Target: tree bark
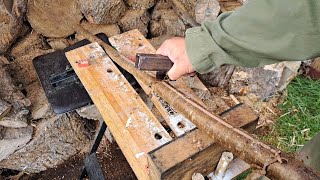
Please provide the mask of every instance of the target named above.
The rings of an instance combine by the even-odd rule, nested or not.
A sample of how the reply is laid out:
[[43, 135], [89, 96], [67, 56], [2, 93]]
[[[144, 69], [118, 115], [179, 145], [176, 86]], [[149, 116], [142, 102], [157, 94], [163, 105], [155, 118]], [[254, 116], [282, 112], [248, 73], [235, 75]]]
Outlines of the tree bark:
[[117, 22], [125, 12], [126, 8], [124, 3], [123, 0], [79, 0], [81, 11], [85, 16], [90, 23], [101, 24], [112, 24]]
[[[17, 170], [26, 172], [31, 173], [37, 173], [54, 167], [64, 162], [65, 160], [88, 147], [89, 145], [89, 138], [85, 135], [86, 131], [81, 121], [79, 116], [75, 113], [68, 113], [63, 115], [59, 115], [49, 119], [44, 119], [36, 124], [37, 130], [33, 134], [33, 139], [20, 149], [16, 151], [1, 161], [0, 158], [0, 168], [5, 168]], [[0, 156], [1, 154], [1, 144], [0, 145]], [[19, 141], [22, 142], [23, 139]], [[14, 138], [15, 140], [18, 138]]]
[[0, 0], [0, 54], [4, 53], [11, 45], [16, 39], [20, 33], [22, 27], [23, 21], [24, 16], [26, 11], [26, 1], [24, 0]]
[[47, 37], [51, 37], [55, 38], [66, 37], [74, 33], [75, 32], [74, 27], [77, 26], [82, 18], [82, 13], [81, 15], [80, 9], [78, 5], [77, 0], [28, 0], [28, 12], [27, 14], [28, 20], [34, 30]]
[[135, 29], [137, 29], [146, 37], [148, 33], [148, 25], [150, 20], [150, 16], [147, 10], [127, 10], [125, 14], [121, 19], [119, 23], [119, 25], [121, 29], [123, 32]]
[[195, 18], [197, 22], [197, 23], [201, 24], [205, 21], [211, 21], [216, 19], [220, 12], [220, 6], [218, 1], [216, 0], [198, 0], [195, 5], [195, 10], [194, 8], [195, 14]]
[[186, 28], [183, 22], [176, 13], [167, 2], [161, 1], [159, 1], [155, 7], [152, 13], [152, 18], [150, 26], [150, 31], [153, 37], [155, 37], [163, 35], [168, 34], [176, 36], [179, 36], [183, 37], [185, 32]]
[[225, 65], [218, 68], [216, 69], [211, 72], [207, 73], [208, 74], [199, 75], [199, 78], [206, 84], [213, 87], [224, 87], [228, 85], [230, 78], [231, 78], [234, 71], [235, 67], [234, 65]]
[[101, 25], [99, 24], [93, 24], [89, 22], [82, 22], [81, 24], [85, 29], [89, 31], [93, 34], [103, 33], [108, 37], [110, 37], [121, 33], [120, 30], [119, 26], [116, 24]]
[[157, 0], [125, 0], [125, 1], [129, 6], [130, 7], [133, 9], [148, 9], [153, 6], [154, 6], [154, 5], [156, 1]]

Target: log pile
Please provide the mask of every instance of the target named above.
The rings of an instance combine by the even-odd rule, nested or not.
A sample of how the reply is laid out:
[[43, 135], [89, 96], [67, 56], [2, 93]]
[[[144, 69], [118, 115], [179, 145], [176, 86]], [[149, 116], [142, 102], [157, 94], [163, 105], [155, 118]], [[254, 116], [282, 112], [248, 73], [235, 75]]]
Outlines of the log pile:
[[[152, 38], [152, 42], [158, 46], [165, 40], [174, 36], [183, 36], [187, 28], [191, 27], [189, 22], [195, 20], [200, 23], [207, 19], [215, 19], [221, 9], [217, 0], [203, 0], [199, 1], [191, 0], [81, 0], [28, 0], [0, 0], [0, 168], [6, 168], [33, 173], [45, 170], [59, 164], [80, 151], [79, 147], [86, 147], [89, 143], [89, 139], [84, 135], [89, 133], [83, 126], [80, 120], [85, 119], [101, 119], [95, 117], [96, 109], [92, 110], [88, 107], [85, 116], [83, 111], [72, 112], [64, 115], [54, 115], [32, 65], [33, 58], [64, 48], [83, 38], [80, 34], [75, 34], [77, 26], [81, 25], [85, 29], [94, 34], [103, 33], [109, 37], [137, 28], [145, 37]], [[187, 10], [190, 15], [182, 14]], [[178, 2], [179, 6], [172, 6]], [[206, 9], [206, 13], [201, 10]]]
[[[133, 0], [28, 0], [0, 0], [0, 168], [7, 168], [32, 173], [36, 173], [57, 166], [89, 145], [88, 131], [81, 122], [90, 119], [101, 119], [95, 107], [88, 108], [61, 115], [54, 114], [42, 89], [31, 61], [37, 56], [49, 53], [66, 47], [85, 37], [75, 33], [80, 25], [92, 34], [103, 33], [110, 37], [137, 28], [145, 37], [149, 38], [154, 46], [158, 47], [165, 40], [174, 36], [184, 36], [185, 31], [189, 28], [200, 24], [207, 20], [214, 20], [221, 11], [229, 11], [240, 6], [245, 0]], [[212, 86], [225, 86], [234, 72], [235, 66], [226, 66], [202, 78]]]

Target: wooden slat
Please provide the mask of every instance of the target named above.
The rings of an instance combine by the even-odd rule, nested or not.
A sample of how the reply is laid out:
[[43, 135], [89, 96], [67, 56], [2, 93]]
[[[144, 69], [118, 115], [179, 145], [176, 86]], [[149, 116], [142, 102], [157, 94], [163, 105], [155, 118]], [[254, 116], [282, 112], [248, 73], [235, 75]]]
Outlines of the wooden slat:
[[[137, 53], [155, 53], [156, 50], [141, 33], [137, 30], [132, 30], [119, 35], [114, 36], [109, 39], [110, 43], [129, 61], [134, 60]], [[153, 98], [151, 99], [161, 114], [176, 136], [179, 136], [194, 129], [195, 125], [182, 115], [176, 112], [164, 101], [159, 97], [157, 95], [153, 95]], [[181, 92], [185, 94], [199, 104], [205, 106], [201, 100], [192, 90], [187, 84], [187, 82], [195, 87], [200, 88], [204, 91], [207, 89], [197, 77], [185, 77], [175, 81], [171, 82], [171, 85]], [[144, 85], [143, 83], [139, 82], [139, 83], [146, 93], [150, 95], [151, 91], [148, 86]], [[180, 124], [184, 124], [182, 129]], [[155, 76], [152, 72], [151, 75]]]
[[[136, 175], [140, 179], [148, 179], [147, 162], [147, 158], [146, 154], [152, 150], [170, 141], [172, 139], [148, 108], [136, 92], [130, 85], [111, 60], [97, 43], [93, 43], [74, 50], [67, 52], [66, 55], [70, 63], [88, 92], [95, 105], [96, 105], [122, 151]], [[79, 62], [89, 62], [89, 66], [79, 66]], [[162, 139], [156, 139], [155, 134], [159, 134]]]
[[[133, 61], [134, 61], [135, 57], [137, 53], [142, 53], [153, 54], [157, 51], [142, 34], [136, 29], [129, 31], [109, 38], [109, 40], [113, 47], [114, 47], [124, 56]], [[181, 78], [176, 81], [171, 81], [170, 84], [179, 91], [192, 99], [197, 103], [202, 106], [205, 107], [205, 105], [201, 100], [187, 85], [187, 84], [183, 78]], [[194, 79], [194, 81], [197, 81], [197, 84], [202, 83], [199, 79]]]
[[[225, 148], [219, 145], [208, 135], [204, 132], [197, 129], [188, 133], [157, 149], [150, 152], [148, 158], [150, 173], [150, 179], [191, 179], [192, 173], [199, 173], [207, 175], [214, 170], [215, 166], [218, 162], [221, 155], [225, 150]], [[237, 127], [241, 127], [252, 132], [256, 124], [258, 118], [253, 110], [244, 105], [239, 105], [223, 114], [222, 117], [228, 123]]]

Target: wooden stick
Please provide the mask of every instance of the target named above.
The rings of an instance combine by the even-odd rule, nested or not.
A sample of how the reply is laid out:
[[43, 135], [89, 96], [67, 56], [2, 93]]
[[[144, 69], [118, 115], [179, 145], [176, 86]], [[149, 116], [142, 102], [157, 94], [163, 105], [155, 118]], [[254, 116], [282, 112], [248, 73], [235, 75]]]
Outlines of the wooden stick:
[[[96, 41], [103, 47], [110, 58], [123, 68], [145, 84], [150, 86], [154, 92], [160, 96], [179, 112], [194, 123], [199, 129], [207, 133], [219, 143], [240, 158], [251, 164], [255, 164], [267, 170], [268, 175], [277, 179], [320, 179], [320, 173], [316, 172], [301, 162], [293, 158], [284, 155], [280, 157], [280, 151], [273, 148], [261, 142], [257, 139], [251, 136], [239, 128], [235, 128], [224, 121], [218, 116], [212, 114], [183, 95], [170, 86], [167, 82], [159, 81], [155, 80], [155, 78], [148, 75], [147, 73], [139, 71], [131, 64], [124, 60], [117, 51], [107, 44], [97, 38], [81, 27], [78, 27], [78, 33], [82, 35], [92, 42]], [[282, 163], [282, 157], [286, 157], [288, 161], [287, 163]]]

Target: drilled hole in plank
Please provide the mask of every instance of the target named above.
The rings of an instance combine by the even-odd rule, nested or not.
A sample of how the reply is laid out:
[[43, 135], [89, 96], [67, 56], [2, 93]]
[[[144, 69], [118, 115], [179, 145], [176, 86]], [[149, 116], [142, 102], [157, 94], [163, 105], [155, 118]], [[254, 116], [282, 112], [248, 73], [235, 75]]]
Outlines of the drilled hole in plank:
[[163, 138], [162, 137], [159, 133], [157, 133], [154, 135], [155, 139], [159, 140]]
[[112, 73], [113, 72], [112, 69], [108, 68], [107, 71], [108, 73]]
[[181, 129], [183, 129], [185, 126], [185, 124], [181, 121], [177, 123], [177, 126]]

